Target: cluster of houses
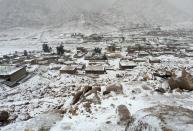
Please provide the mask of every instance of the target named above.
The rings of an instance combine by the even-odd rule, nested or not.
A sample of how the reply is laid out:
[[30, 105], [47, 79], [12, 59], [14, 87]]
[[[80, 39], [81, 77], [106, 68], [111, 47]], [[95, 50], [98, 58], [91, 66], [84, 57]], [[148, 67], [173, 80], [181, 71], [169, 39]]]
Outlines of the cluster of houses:
[[[110, 35], [102, 34], [93, 34], [89, 36], [85, 36], [84, 34], [77, 34], [75, 33], [70, 36], [73, 38], [83, 39], [85, 43], [86, 42], [103, 42], [108, 43], [109, 41], [112, 42], [103, 48], [87, 48], [83, 46], [79, 46], [73, 51], [69, 50], [65, 53], [61, 55], [55, 53], [45, 52], [27, 52], [29, 53], [16, 52], [13, 54], [0, 57], [0, 78], [1, 82], [9, 86], [14, 86], [23, 78], [28, 74], [26, 70], [26, 65], [43, 65], [47, 66], [52, 63], [60, 65], [58, 69], [61, 74], [100, 74], [98, 75], [107, 73], [107, 70], [116, 70], [109, 64], [109, 60], [119, 60], [118, 70], [129, 70], [137, 67], [139, 63], [143, 62], [147, 62], [152, 64], [157, 63], [161, 63], [161, 61], [158, 57], [162, 55], [173, 55], [177, 57], [193, 57], [193, 50], [190, 45], [191, 41], [185, 40], [184, 41], [175, 39], [170, 36], [170, 38], [161, 36], [166, 36], [165, 33], [168, 35], [169, 32], [163, 32], [159, 30], [155, 33], [151, 32], [138, 36], [136, 35], [127, 37], [126, 34], [123, 38], [123, 35]], [[157, 35], [161, 37], [158, 38]]]

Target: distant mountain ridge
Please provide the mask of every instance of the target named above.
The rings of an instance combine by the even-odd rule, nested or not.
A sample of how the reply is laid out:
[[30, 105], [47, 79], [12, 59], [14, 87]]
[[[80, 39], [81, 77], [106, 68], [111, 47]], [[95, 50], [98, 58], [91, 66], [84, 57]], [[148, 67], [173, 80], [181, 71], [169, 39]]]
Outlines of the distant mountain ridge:
[[[102, 29], [104, 27], [109, 26], [107, 27], [113, 26], [112, 27], [124, 25], [128, 26], [132, 24], [139, 24], [143, 23], [150, 24], [169, 24], [177, 22], [182, 22], [193, 19], [189, 15], [178, 9], [169, 2], [169, 0], [113, 0], [115, 1], [112, 6], [106, 7], [105, 5], [102, 9], [97, 9], [96, 2], [98, 0], [80, 0], [78, 3], [77, 0], [31, 0], [0, 0], [0, 28], [5, 28], [3, 29], [14, 27], [35, 27], [60, 25], [64, 26], [68, 23], [72, 22], [72, 29], [75, 24], [77, 29], [80, 24], [81, 16], [84, 16], [85, 21], [86, 21], [82, 27], [94, 28]], [[89, 6], [93, 5], [93, 9]]]

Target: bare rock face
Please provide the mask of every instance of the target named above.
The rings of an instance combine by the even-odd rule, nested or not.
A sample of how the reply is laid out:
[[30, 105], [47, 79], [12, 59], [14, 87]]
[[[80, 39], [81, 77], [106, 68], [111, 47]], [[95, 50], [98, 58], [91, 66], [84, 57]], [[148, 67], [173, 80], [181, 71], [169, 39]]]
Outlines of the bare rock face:
[[178, 78], [174, 77], [173, 77], [168, 80], [169, 85], [171, 89], [176, 89], [178, 88], [184, 90], [182, 89], [192, 91], [193, 89], [193, 76], [191, 74], [187, 73], [185, 69], [182, 71], [182, 76]]
[[117, 123], [120, 125], [126, 125], [132, 122], [132, 120], [133, 120], [131, 115], [128, 109], [125, 105], [120, 105], [117, 107], [117, 111], [116, 109], [118, 119]]
[[183, 130], [184, 131], [188, 131], [192, 129], [193, 127], [193, 112], [192, 110], [181, 107], [164, 105], [160, 105], [148, 108], [147, 108], [137, 111], [133, 117], [134, 117], [134, 121], [128, 125], [127, 124], [126, 131], [179, 131]]
[[123, 88], [121, 84], [112, 84], [114, 85], [110, 85], [106, 87], [106, 91], [104, 92], [112, 92], [112, 91], [116, 93], [117, 94], [123, 94]]
[[6, 122], [7, 121], [9, 117], [9, 113], [6, 111], [0, 111], [0, 122]]

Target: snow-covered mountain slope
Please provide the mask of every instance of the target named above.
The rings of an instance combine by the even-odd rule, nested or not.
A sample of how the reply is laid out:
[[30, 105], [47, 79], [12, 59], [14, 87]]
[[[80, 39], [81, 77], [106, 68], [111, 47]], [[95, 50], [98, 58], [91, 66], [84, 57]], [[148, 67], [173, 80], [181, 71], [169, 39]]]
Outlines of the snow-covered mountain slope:
[[127, 25], [144, 23], [151, 24], [166, 24], [176, 22], [180, 22], [189, 20], [190, 16], [177, 8], [167, 0], [110, 0], [106, 0], [109, 2], [102, 2], [102, 0], [96, 1], [98, 0], [37, 0], [0, 0], [0, 28], [21, 27], [29, 27], [52, 26], [66, 26], [70, 27], [68, 23], [73, 23], [70, 28], [81, 28], [78, 23], [81, 23], [82, 17], [83, 15], [85, 21], [84, 25], [86, 29], [89, 28], [100, 29], [112, 27], [123, 25]]
[[73, 19], [77, 17], [74, 16], [78, 15], [78, 8], [72, 7], [71, 4], [66, 1], [62, 0], [36, 0], [30, 1], [32, 0], [3, 0], [1, 1], [0, 2], [0, 22], [3, 28], [4, 27], [24, 26], [33, 26], [50, 25], [54, 24], [55, 25], [60, 24]]
[[129, 25], [134, 24], [139, 24], [143, 23], [150, 24], [167, 24], [176, 23], [184, 21], [188, 21], [192, 19], [191, 16], [190, 16], [170, 3], [170, 0], [117, 0], [112, 7], [108, 11], [104, 12], [104, 14], [106, 17], [107, 18], [116, 24], [118, 23], [123, 24]]

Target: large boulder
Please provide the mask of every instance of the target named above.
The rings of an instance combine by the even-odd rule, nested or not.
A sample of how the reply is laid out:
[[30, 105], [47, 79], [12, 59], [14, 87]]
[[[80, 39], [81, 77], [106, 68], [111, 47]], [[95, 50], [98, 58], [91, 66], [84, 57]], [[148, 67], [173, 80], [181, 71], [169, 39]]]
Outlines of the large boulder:
[[117, 111], [117, 123], [120, 125], [126, 125], [132, 122], [133, 119], [132, 118], [131, 114], [128, 109], [125, 105], [119, 105], [117, 108], [116, 113]]
[[129, 125], [126, 127], [126, 131], [189, 131], [193, 129], [193, 112], [192, 110], [181, 107], [164, 105], [159, 105], [153, 107], [147, 108], [137, 111], [133, 117], [134, 117], [134, 121]]
[[187, 73], [185, 69], [182, 71], [182, 76], [178, 78], [174, 76], [169, 79], [168, 82], [171, 89], [178, 89], [176, 88], [192, 91], [193, 89], [193, 76], [189, 73]]
[[117, 94], [123, 94], [123, 88], [121, 84], [115, 84], [107, 86], [105, 92], [112, 92], [112, 91], [116, 93]]
[[9, 117], [9, 113], [6, 111], [0, 111], [0, 122], [6, 122], [7, 121]]

